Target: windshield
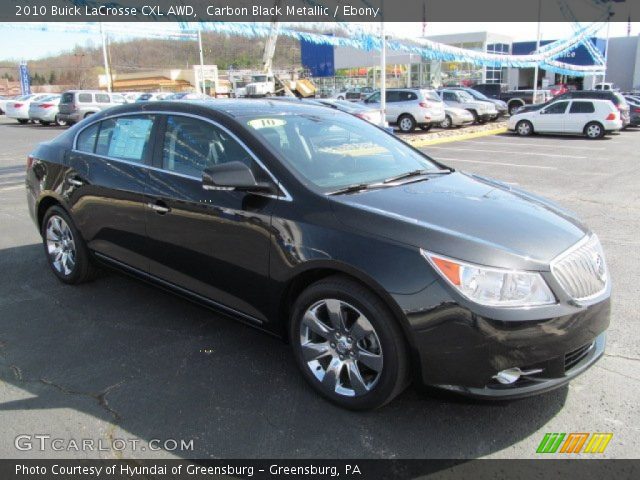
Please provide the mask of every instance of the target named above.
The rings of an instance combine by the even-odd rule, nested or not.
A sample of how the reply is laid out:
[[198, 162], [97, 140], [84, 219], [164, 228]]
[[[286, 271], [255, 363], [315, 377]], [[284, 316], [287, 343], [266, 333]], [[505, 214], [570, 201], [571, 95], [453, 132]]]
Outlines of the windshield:
[[470, 102], [474, 101], [473, 97], [468, 93], [465, 91], [459, 91], [457, 92], [461, 100], [467, 102], [472, 101]]
[[410, 148], [405, 143], [382, 131], [376, 127], [346, 114], [337, 112], [325, 114], [287, 115], [252, 117], [245, 118], [245, 125], [276, 152], [284, 162], [305, 179], [326, 192], [352, 185], [377, 183], [389, 178], [418, 170], [440, 170], [439, 166], [431, 162], [429, 158]]
[[476, 99], [484, 100], [488, 100], [488, 97], [480, 92], [472, 89], [468, 91], [464, 91]]
[[265, 75], [256, 75], [252, 77], [252, 81], [255, 82], [266, 82], [267, 80], [267, 76]]

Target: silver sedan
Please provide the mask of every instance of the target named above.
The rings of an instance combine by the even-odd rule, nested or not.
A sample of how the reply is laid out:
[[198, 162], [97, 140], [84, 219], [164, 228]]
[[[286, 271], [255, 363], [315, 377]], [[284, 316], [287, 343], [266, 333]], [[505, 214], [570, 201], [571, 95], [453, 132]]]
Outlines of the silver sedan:
[[465, 109], [455, 107], [447, 106], [445, 104], [445, 120], [440, 123], [441, 128], [449, 128], [458, 127], [471, 124], [475, 121], [472, 113]]

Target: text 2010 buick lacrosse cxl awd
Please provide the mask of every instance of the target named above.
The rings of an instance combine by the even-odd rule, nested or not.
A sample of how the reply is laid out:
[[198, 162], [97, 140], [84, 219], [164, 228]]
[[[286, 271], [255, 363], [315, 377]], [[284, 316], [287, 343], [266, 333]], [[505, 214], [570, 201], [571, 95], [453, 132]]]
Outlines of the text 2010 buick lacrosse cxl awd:
[[599, 239], [570, 213], [545, 200], [499, 182], [447, 168], [373, 125], [344, 113], [322, 107], [267, 101], [219, 100], [199, 103], [161, 102], [121, 106], [90, 116], [52, 141], [38, 146], [28, 158], [27, 188], [30, 211], [42, 235], [46, 257], [56, 277], [71, 285], [90, 279], [97, 264], [111, 265], [290, 340], [296, 362], [307, 380], [321, 394], [341, 406], [356, 409], [375, 408], [391, 400], [412, 381], [482, 398], [515, 398], [543, 392], [563, 385], [595, 363], [602, 356], [609, 319], [610, 282]]

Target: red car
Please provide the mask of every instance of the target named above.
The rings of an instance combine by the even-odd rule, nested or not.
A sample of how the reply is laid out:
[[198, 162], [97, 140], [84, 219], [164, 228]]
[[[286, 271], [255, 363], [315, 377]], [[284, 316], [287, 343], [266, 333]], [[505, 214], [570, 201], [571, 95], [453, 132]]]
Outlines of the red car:
[[569, 86], [566, 84], [557, 84], [555, 85], [551, 85], [547, 88], [551, 91], [550, 92], [553, 97], [566, 93], [570, 90]]

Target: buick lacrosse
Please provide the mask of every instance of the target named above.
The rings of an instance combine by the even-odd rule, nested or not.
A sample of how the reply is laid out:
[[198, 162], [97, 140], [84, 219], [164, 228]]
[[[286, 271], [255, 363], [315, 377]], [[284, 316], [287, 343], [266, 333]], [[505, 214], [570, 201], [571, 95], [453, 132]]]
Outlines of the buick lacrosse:
[[26, 187], [29, 209], [43, 240], [44, 252], [53, 273], [64, 283], [77, 284], [90, 279], [100, 264], [120, 269], [290, 341], [294, 359], [309, 384], [329, 400], [349, 409], [370, 409], [387, 403], [413, 382], [481, 398], [500, 399], [523, 397], [557, 388], [591, 367], [603, 354], [609, 316], [611, 284], [599, 238], [569, 212], [544, 199], [498, 181], [455, 170], [432, 159], [383, 130], [343, 112], [310, 105], [264, 100], [219, 100], [207, 102], [158, 102], [117, 106], [87, 118], [53, 140], [39, 145], [28, 158]]

